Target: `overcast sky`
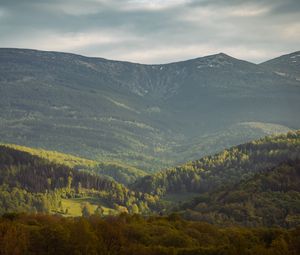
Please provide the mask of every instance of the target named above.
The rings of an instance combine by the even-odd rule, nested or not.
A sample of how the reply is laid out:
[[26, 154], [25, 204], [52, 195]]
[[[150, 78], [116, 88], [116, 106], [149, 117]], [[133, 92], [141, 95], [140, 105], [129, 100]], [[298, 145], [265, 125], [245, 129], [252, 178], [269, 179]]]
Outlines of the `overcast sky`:
[[0, 0], [0, 47], [8, 47], [29, 48], [69, 52], [92, 56], [143, 63], [164, 63], [198, 57], [221, 52], [256, 63], [284, 54], [300, 50], [300, 0], [145, 0]]

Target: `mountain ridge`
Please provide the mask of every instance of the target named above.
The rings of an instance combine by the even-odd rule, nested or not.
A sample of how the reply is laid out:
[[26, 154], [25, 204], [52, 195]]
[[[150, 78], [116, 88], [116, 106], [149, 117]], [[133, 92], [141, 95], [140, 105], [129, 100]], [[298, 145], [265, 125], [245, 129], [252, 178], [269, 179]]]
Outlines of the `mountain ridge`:
[[[146, 65], [79, 56], [74, 54], [10, 49], [0, 49], [0, 130], [1, 142], [19, 144], [32, 147], [41, 147], [101, 161], [123, 161], [138, 168], [151, 172], [190, 159], [215, 152], [225, 147], [216, 147], [206, 150], [204, 144], [212, 144], [211, 139], [217, 133], [223, 136], [227, 130], [239, 123], [252, 122], [281, 125], [284, 130], [300, 128], [300, 121], [297, 117], [300, 106], [300, 82], [278, 75], [273, 71], [255, 64], [235, 59], [221, 53], [203, 58], [164, 65]], [[198, 147], [203, 149], [192, 151], [183, 157], [175, 153], [176, 148], [189, 143], [201, 136]], [[232, 137], [225, 145], [229, 146], [246, 141], [244, 135], [255, 130], [244, 124], [244, 131]], [[254, 139], [263, 136], [258, 130], [248, 139]]]
[[[223, 52], [196, 57], [177, 61], [173, 61], [164, 63], [156, 63], [148, 64], [123, 60], [113, 59], [101, 57], [97, 57], [89, 56], [82, 54], [69, 52], [65, 52], [49, 50], [43, 50], [27, 48], [10, 48], [0, 47], [0, 51], [17, 51], [25, 53], [27, 52], [38, 53], [46, 53], [53, 54], [70, 55], [76, 57], [80, 57], [89, 59], [93, 59], [106, 61], [111, 62], [118, 62], [131, 64], [135, 65], [152, 66], [158, 66], [169, 65], [191, 61], [192, 61], [204, 58], [211, 58], [219, 56], [225, 57], [238, 60], [242, 60], [229, 55]], [[256, 64], [249, 61], [243, 60], [244, 61], [249, 63]]]
[[259, 63], [255, 63], [247, 60], [240, 59], [230, 55], [225, 52], [222, 52], [214, 53], [202, 56], [185, 59], [176, 61], [173, 61], [161, 63], [143, 63], [126, 60], [111, 59], [109, 58], [89, 56], [84, 54], [63, 51], [45, 50], [41, 49], [21, 48], [9, 47], [0, 47], [0, 51], [7, 51], [5, 50], [11, 51], [15, 51], [34, 52], [39, 53], [37, 52], [51, 53], [56, 54], [56, 53], [64, 55], [71, 55], [79, 57], [87, 58], [92, 59], [96, 59], [105, 61], [118, 62], [126, 63], [136, 65], [152, 66], [169, 65], [180, 63], [183, 63], [188, 61], [192, 61], [204, 58], [220, 56], [242, 61], [256, 65], [261, 65], [265, 63], [282, 57], [286, 57], [300, 54], [300, 50], [287, 53], [280, 55], [277, 57], [271, 58]]

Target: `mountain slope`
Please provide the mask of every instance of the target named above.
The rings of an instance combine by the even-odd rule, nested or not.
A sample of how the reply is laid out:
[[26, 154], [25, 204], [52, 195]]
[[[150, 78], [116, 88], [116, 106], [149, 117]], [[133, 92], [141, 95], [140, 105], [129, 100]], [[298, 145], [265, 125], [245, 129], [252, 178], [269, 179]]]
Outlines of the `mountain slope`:
[[206, 194], [201, 197], [194, 199], [193, 203], [184, 205], [185, 212], [184, 213], [187, 218], [207, 221], [222, 224], [237, 224], [249, 226], [272, 226], [295, 227], [300, 225], [300, 190], [299, 186], [300, 180], [300, 160], [282, 164], [264, 173], [257, 174], [253, 178], [243, 181], [236, 185], [225, 188], [218, 191]]
[[[102, 212], [102, 206], [106, 208], [107, 213], [118, 211], [141, 212], [145, 213], [150, 210], [148, 206], [155, 206], [157, 198], [140, 193], [136, 193], [130, 190], [123, 185], [100, 175], [91, 173], [84, 171], [78, 171], [65, 165], [54, 163], [26, 152], [5, 146], [0, 146], [0, 214], [11, 212], [31, 212], [58, 213], [67, 216], [69, 215], [68, 210], [77, 204], [84, 206], [86, 204], [94, 209], [100, 208]], [[79, 216], [81, 212], [79, 208]], [[94, 213], [94, 210], [89, 213]]]
[[[111, 154], [118, 159], [119, 153], [132, 152], [137, 149], [143, 154], [149, 154], [146, 150], [153, 150], [153, 144], [159, 144], [163, 134], [159, 129], [146, 123], [140, 111], [145, 111], [145, 99], [141, 104], [141, 99], [132, 92], [122, 88], [116, 74], [110, 74], [109, 70], [114, 62], [102, 60], [86, 58], [70, 54], [44, 52], [21, 50], [1, 50], [1, 87], [1, 133], [2, 141], [61, 151], [89, 157], [105, 159]], [[95, 61], [98, 66], [91, 69]]]
[[241, 122], [222, 129], [216, 132], [212, 132], [209, 134], [203, 135], [189, 139], [186, 143], [178, 145], [172, 147], [171, 151], [168, 151], [162, 154], [167, 158], [170, 157], [176, 157], [182, 161], [178, 161], [177, 160], [178, 164], [183, 164], [189, 161], [191, 161], [203, 156], [214, 154], [217, 151], [221, 151], [225, 148], [229, 148], [236, 144], [240, 144], [252, 141], [265, 136], [282, 134], [292, 130], [284, 126], [275, 124], [256, 122]]
[[281, 76], [289, 78], [293, 80], [300, 81], [300, 51], [298, 51], [293, 53], [285, 55], [279, 57], [265, 62], [259, 65], [273, 71]]
[[[300, 128], [298, 113], [300, 106], [300, 89], [299, 82], [277, 74], [267, 68], [221, 54], [163, 65], [146, 65], [79, 56], [74, 54], [18, 49], [0, 49], [0, 132], [1, 142], [18, 144], [63, 152], [101, 161], [116, 161], [128, 163], [149, 172], [215, 152], [225, 146], [214, 146], [207, 150], [205, 144], [212, 144], [212, 136], [216, 133], [220, 134], [240, 123], [254, 122], [282, 126], [284, 131], [289, 128]], [[231, 146], [245, 141], [244, 133], [249, 132], [249, 126], [243, 126], [244, 131], [231, 138], [226, 145]], [[182, 156], [176, 152], [177, 149], [200, 138], [195, 149]], [[261, 132], [257, 131], [249, 139], [261, 137]]]
[[195, 161], [189, 162], [180, 166], [161, 171], [153, 175], [144, 177], [132, 185], [136, 190], [151, 194], [156, 194], [162, 196], [169, 194], [173, 194], [185, 192], [196, 193], [200, 194], [238, 183], [242, 180], [245, 180], [260, 172], [265, 171], [289, 160], [295, 160], [300, 158], [300, 131], [295, 131], [283, 135], [271, 136], [230, 148], [212, 156], [208, 156]]
[[22, 151], [46, 160], [52, 163], [56, 164], [60, 164], [77, 170], [84, 171], [91, 173], [95, 173], [112, 179], [122, 184], [127, 185], [146, 175], [144, 171], [125, 164], [121, 164], [116, 162], [99, 162], [82, 158], [76, 157], [72, 155], [46, 150], [33, 148], [11, 144], [3, 144], [5, 147], [14, 149], [18, 151]]

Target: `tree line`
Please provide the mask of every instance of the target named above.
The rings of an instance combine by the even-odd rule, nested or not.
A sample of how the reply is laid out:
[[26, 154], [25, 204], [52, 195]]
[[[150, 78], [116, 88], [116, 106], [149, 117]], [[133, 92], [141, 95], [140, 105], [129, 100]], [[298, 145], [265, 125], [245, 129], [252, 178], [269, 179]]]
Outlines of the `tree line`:
[[0, 255], [30, 255], [50, 255], [76, 254], [89, 255], [216, 255], [296, 255], [300, 254], [300, 228], [288, 230], [280, 228], [259, 228], [227, 227], [223, 228], [201, 222], [184, 221], [175, 213], [167, 217], [149, 217], [145, 218], [138, 215], [123, 214], [117, 217], [102, 218], [95, 216], [89, 217], [67, 218], [56, 216], [44, 215], [6, 214], [0, 218]]

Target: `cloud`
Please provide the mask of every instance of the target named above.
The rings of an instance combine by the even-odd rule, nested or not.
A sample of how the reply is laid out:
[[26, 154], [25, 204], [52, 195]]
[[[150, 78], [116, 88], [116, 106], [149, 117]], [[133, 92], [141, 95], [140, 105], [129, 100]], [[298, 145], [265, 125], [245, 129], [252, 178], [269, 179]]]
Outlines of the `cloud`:
[[123, 10], [162, 10], [167, 9], [173, 7], [181, 6], [187, 3], [189, 3], [189, 0], [130, 0], [125, 4], [127, 5], [123, 5]]
[[99, 47], [110, 46], [112, 47], [115, 43], [116, 44], [124, 43], [128, 41], [133, 41], [137, 40], [133, 37], [132, 38], [127, 35], [123, 35], [115, 33], [99, 31], [86, 32], [78, 33], [72, 33], [56, 34], [51, 31], [44, 31], [38, 34], [33, 42], [30, 38], [26, 38], [22, 33], [19, 38], [15, 38], [16, 40], [12, 44], [13, 47], [38, 48], [41, 46], [45, 49], [55, 51], [73, 51], [75, 52], [96, 45]]
[[286, 53], [299, 50], [300, 40], [299, 28], [300, 2], [295, 0], [206, 0], [63, 0], [1, 0], [0, 7], [0, 47], [21, 47], [72, 52], [87, 55], [145, 63], [162, 63], [197, 57], [220, 52], [224, 52], [238, 58], [243, 58], [250, 61], [259, 62]]

